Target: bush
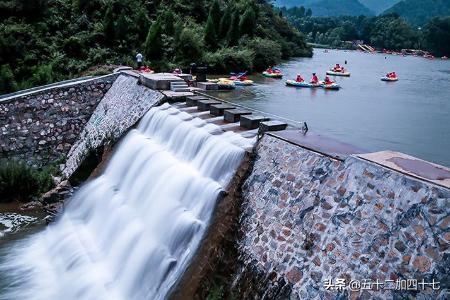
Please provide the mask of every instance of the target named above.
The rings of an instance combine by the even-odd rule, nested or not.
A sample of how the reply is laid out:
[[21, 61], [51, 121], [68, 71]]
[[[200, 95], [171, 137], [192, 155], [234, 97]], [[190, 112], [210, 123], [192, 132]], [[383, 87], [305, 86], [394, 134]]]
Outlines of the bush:
[[53, 183], [51, 176], [52, 168], [50, 168], [40, 171], [35, 170], [24, 163], [16, 161], [0, 161], [0, 202], [8, 202], [17, 201], [26, 202], [31, 200], [35, 196], [47, 191], [52, 187]]
[[217, 51], [213, 53], [207, 53], [205, 56], [204, 62], [208, 65], [213, 72], [220, 73], [227, 73], [231, 71], [252, 71], [253, 67], [253, 54], [251, 50], [245, 49], [240, 49], [236, 47], [232, 48], [224, 48]]
[[203, 29], [199, 26], [188, 25], [182, 29], [177, 41], [176, 42], [176, 52], [180, 62], [188, 64], [192, 62], [196, 62], [202, 58], [204, 50]]
[[43, 85], [48, 84], [53, 82], [54, 80], [53, 68], [52, 65], [39, 65], [35, 70], [33, 74], [33, 76], [31, 80], [34, 85]]
[[16, 91], [18, 87], [11, 69], [9, 65], [4, 65], [0, 67], [0, 94], [13, 92]]
[[253, 66], [256, 71], [260, 71], [263, 70], [269, 66], [277, 64], [281, 59], [281, 45], [271, 40], [259, 38], [255, 38], [245, 43], [246, 47], [254, 53]]

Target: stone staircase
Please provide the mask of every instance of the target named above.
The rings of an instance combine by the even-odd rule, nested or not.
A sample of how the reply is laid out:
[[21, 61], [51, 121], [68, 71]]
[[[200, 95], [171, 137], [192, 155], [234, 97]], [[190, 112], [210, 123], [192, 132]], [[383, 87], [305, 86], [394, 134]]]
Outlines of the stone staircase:
[[269, 131], [276, 131], [285, 130], [287, 127], [287, 123], [276, 120], [271, 120], [269, 117], [255, 114], [252, 111], [248, 110], [204, 96], [198, 95], [186, 97], [186, 102], [178, 103], [178, 107], [187, 111], [192, 114], [193, 113], [205, 119], [212, 118], [218, 124], [238, 130], [254, 130], [259, 129], [264, 132]]
[[186, 82], [184, 81], [174, 81], [170, 82], [170, 90], [174, 92], [190, 92], [189, 88]]

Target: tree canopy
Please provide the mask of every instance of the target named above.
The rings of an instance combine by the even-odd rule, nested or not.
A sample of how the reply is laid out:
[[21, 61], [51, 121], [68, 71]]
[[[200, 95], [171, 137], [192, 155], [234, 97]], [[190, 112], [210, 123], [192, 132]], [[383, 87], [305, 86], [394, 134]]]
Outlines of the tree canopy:
[[0, 87], [0, 93], [10, 92], [15, 90], [52, 82], [103, 70], [105, 65], [133, 65], [137, 51], [144, 53], [144, 62], [161, 71], [166, 71], [175, 66], [187, 67], [191, 62], [210, 64], [213, 70], [224, 70], [224, 65], [219, 63], [222, 55], [226, 58], [234, 57], [232, 61], [238, 61], [233, 53], [243, 54], [241, 69], [250, 71], [261, 64], [254, 64], [256, 49], [255, 44], [249, 41], [258, 38], [272, 41], [281, 47], [281, 57], [285, 58], [294, 55], [310, 56], [312, 52], [301, 33], [275, 12], [273, 6], [266, 1], [255, 0], [108, 0], [5, 0], [0, 2], [0, 82], [10, 82], [7, 87], [4, 83]]

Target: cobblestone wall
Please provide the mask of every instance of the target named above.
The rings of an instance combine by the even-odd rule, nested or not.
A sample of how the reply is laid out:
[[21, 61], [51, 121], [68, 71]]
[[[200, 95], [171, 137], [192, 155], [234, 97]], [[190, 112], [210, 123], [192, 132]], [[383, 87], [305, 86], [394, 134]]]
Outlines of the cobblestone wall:
[[[412, 178], [351, 156], [343, 163], [266, 135], [259, 144], [254, 169], [243, 187], [244, 205], [241, 217], [242, 237], [239, 247], [245, 269], [264, 275], [264, 288], [256, 297], [262, 299], [351, 299], [448, 299], [450, 284], [450, 191]], [[344, 279], [347, 285], [353, 280], [366, 281], [364, 288], [351, 290], [348, 286], [341, 291], [325, 288], [326, 280], [332, 279], [334, 284], [338, 278]], [[413, 286], [408, 290], [389, 290], [391, 285], [408, 279], [418, 280], [417, 291]], [[423, 291], [421, 283], [432, 283], [433, 279], [440, 284], [440, 291], [434, 291], [431, 285], [426, 285]], [[370, 290], [378, 281], [389, 285], [378, 291]]]
[[33, 165], [45, 165], [50, 161], [54, 161], [67, 154], [100, 101], [111, 86], [117, 75], [111, 75], [78, 83], [54, 87], [40, 91], [0, 101], [0, 158], [18, 158], [24, 160]]
[[117, 140], [132, 126], [153, 106], [159, 103], [165, 97], [162, 93], [147, 88], [139, 84], [136, 77], [125, 75], [120, 75], [92, 114], [83, 131], [80, 135], [80, 139], [75, 143], [68, 154], [68, 158], [63, 170], [63, 176], [67, 178], [71, 176], [86, 156], [89, 150], [97, 148], [107, 142]]

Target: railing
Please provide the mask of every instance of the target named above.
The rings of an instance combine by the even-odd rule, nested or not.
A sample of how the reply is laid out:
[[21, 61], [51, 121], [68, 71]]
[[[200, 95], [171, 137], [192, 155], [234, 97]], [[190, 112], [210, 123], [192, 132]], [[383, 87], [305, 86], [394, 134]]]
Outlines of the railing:
[[299, 128], [307, 128], [307, 126], [306, 122], [302, 121], [298, 121], [287, 118], [277, 115], [259, 110], [252, 108], [239, 104], [232, 102], [216, 97], [210, 95], [199, 91], [195, 91], [194, 93], [195, 93], [202, 96], [208, 97], [215, 100], [227, 103], [228, 104], [239, 107], [244, 108], [244, 109], [256, 112], [285, 121], [288, 124], [294, 127]]

